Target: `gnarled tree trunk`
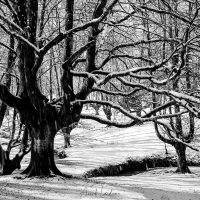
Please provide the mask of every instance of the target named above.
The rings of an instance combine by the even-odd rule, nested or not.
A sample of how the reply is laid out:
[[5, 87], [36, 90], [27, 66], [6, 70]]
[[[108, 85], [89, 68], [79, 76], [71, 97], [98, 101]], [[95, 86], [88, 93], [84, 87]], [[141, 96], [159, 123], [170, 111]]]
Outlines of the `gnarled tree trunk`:
[[[38, 104], [41, 104], [36, 111], [30, 104], [29, 112], [23, 109], [19, 111], [22, 119], [23, 119], [31, 139], [31, 158], [29, 166], [25, 169], [23, 173], [29, 176], [48, 176], [52, 173], [57, 174], [61, 174], [61, 172], [56, 168], [54, 158], [54, 138], [58, 129], [58, 124], [56, 120], [56, 114], [53, 106], [49, 105], [44, 100], [43, 103], [39, 97], [38, 100]], [[27, 107], [29, 103], [27, 101]]]
[[[80, 115], [83, 105], [74, 104], [76, 100], [84, 100], [90, 93], [95, 82], [95, 81], [89, 78], [84, 78], [83, 86], [76, 94], [73, 83], [73, 76], [71, 71], [74, 67], [73, 63], [83, 52], [87, 50], [85, 71], [90, 72], [97, 70], [95, 62], [96, 52], [97, 54], [96, 43], [96, 39], [100, 32], [99, 27], [100, 21], [104, 20], [106, 15], [110, 12], [104, 12], [108, 1], [101, 1], [95, 6], [92, 18], [97, 19], [86, 26], [82, 26], [81, 30], [84, 30], [90, 26], [88, 38], [88, 44], [84, 48], [80, 48], [78, 52], [73, 53], [73, 37], [74, 31], [70, 31], [73, 27], [74, 1], [66, 1], [66, 13], [65, 34], [59, 32], [57, 36], [50, 41], [43, 43], [41, 37], [38, 37], [38, 21], [39, 1], [37, 0], [26, 1], [16, 0], [12, 12], [17, 24], [6, 23], [19, 33], [14, 35], [18, 41], [17, 50], [18, 61], [17, 65], [19, 70], [20, 77], [19, 84], [19, 95], [17, 96], [10, 93], [4, 85], [0, 84], [0, 99], [9, 106], [18, 110], [22, 122], [28, 130], [31, 140], [31, 160], [29, 166], [25, 169], [24, 173], [30, 176], [48, 176], [52, 173], [57, 174], [62, 174], [56, 167], [54, 159], [54, 139], [56, 132], [64, 127], [68, 127], [74, 123], [78, 122], [80, 118]], [[65, 38], [65, 45], [64, 56], [62, 66], [62, 75], [61, 80], [63, 96], [62, 99], [61, 106], [52, 105], [40, 90], [37, 77], [45, 57], [48, 51], [63, 40]], [[114, 0], [112, 4], [107, 8], [111, 9], [118, 1]], [[76, 29], [75, 29], [77, 33], [80, 30]], [[44, 27], [41, 22], [41, 27]], [[43, 5], [45, 6], [45, 1]]]
[[12, 174], [13, 171], [17, 169], [20, 169], [21, 167], [20, 163], [24, 156], [24, 154], [25, 153], [21, 152], [17, 154], [16, 155], [11, 161], [9, 157], [9, 152], [7, 151], [5, 151], [4, 156], [5, 156], [4, 160], [5, 158], [4, 163], [5, 161], [3, 168], [2, 175], [7, 175]]
[[[30, 137], [32, 138], [31, 149], [31, 158], [29, 166], [23, 171], [23, 174], [27, 174], [29, 176], [50, 176], [52, 173], [55, 174], [61, 175], [62, 174], [57, 168], [55, 164], [54, 157], [54, 135], [56, 134], [50, 132], [51, 128], [49, 127], [47, 127], [45, 131], [46, 137], [44, 138]], [[38, 133], [33, 134], [36, 135], [38, 135]]]
[[177, 168], [176, 172], [185, 173], [191, 173], [188, 166], [186, 158], [186, 147], [185, 145], [180, 143], [177, 143], [173, 146], [175, 147], [178, 158], [177, 159]]

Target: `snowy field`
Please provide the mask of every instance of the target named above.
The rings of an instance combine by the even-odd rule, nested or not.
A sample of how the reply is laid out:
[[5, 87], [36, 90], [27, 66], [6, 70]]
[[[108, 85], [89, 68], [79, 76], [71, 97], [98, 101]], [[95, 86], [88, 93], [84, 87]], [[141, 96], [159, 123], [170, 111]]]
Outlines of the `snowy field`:
[[[86, 179], [77, 178], [75, 179], [65, 179], [61, 177], [54, 177], [41, 179], [37, 178], [28, 178], [24, 179], [23, 175], [19, 175], [19, 171], [15, 171], [13, 175], [0, 177], [0, 200], [8, 199], [33, 200], [55, 200], [78, 199], [114, 199], [153, 200], [200, 200], [200, 169], [197, 167], [191, 167], [192, 174], [176, 174], [174, 168], [161, 168], [153, 169], [140, 173], [126, 173], [119, 176], [107, 177], [101, 177]], [[165, 146], [155, 135], [154, 128], [151, 123], [146, 123], [142, 125], [124, 129], [120, 129], [115, 127], [109, 127], [90, 120], [81, 120], [79, 126], [72, 131], [71, 138], [72, 147], [66, 150], [67, 157], [63, 159], [56, 158], [56, 162], [59, 169], [64, 172], [80, 177], [89, 170], [110, 164], [115, 164], [124, 162], [129, 157], [141, 157], [155, 153], [164, 152], [166, 147], [169, 153], [175, 150], [169, 145]], [[55, 141], [55, 148], [59, 150], [63, 145], [63, 134], [57, 134]], [[29, 154], [22, 161], [22, 170], [28, 165], [29, 159]], [[198, 147], [198, 143], [195, 145]]]

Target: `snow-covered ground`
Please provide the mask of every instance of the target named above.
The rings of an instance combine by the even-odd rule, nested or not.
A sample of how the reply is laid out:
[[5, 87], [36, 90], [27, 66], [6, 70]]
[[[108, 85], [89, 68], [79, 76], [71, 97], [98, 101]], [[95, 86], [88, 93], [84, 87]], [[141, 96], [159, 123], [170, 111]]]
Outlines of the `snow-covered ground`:
[[[91, 120], [82, 120], [82, 122], [84, 129], [80, 127], [74, 130], [71, 135], [71, 140], [72, 148], [67, 149], [66, 152], [69, 156], [67, 158], [58, 160], [58, 167], [62, 168], [62, 171], [76, 175], [82, 175], [87, 171], [98, 167], [107, 165], [111, 164], [115, 164], [124, 162], [129, 157], [142, 157], [146, 155], [150, 155], [153, 153], [161, 152], [165, 152], [165, 145], [156, 137], [154, 129], [152, 123], [147, 123], [141, 126], [137, 126], [129, 128], [123, 129], [118, 128], [114, 127], [105, 127], [105, 125], [100, 125], [95, 122]], [[63, 139], [63, 135], [57, 135], [55, 142], [55, 146], [56, 148], [60, 147], [60, 143]], [[167, 145], [168, 152], [174, 152], [174, 150], [171, 146]]]
[[[15, 171], [13, 175], [0, 177], [0, 200], [9, 199], [31, 200], [35, 199], [40, 200], [44, 199], [51, 200], [80, 199], [125, 199], [141, 200], [145, 199], [150, 200], [200, 200], [200, 169], [197, 167], [191, 167], [192, 174], [174, 174], [175, 168], [162, 168], [150, 170], [140, 173], [128, 173], [112, 177], [103, 177], [91, 178], [87, 180], [83, 179], [64, 179], [61, 177], [53, 177], [48, 179], [28, 178], [24, 179], [19, 175], [19, 171]], [[135, 126], [130, 128], [122, 129], [111, 127], [107, 127], [91, 120], [82, 120], [79, 126], [72, 131], [71, 138], [72, 147], [66, 150], [68, 157], [64, 159], [57, 159], [56, 162], [61, 171], [76, 175], [81, 175], [91, 169], [110, 164], [121, 163], [129, 157], [140, 157], [154, 153], [161, 152], [165, 152], [165, 145], [157, 138], [152, 123], [146, 123], [140, 126]], [[55, 148], [60, 148], [63, 144], [63, 135], [57, 134], [55, 141]], [[29, 159], [29, 155], [22, 161], [22, 169], [26, 167]], [[174, 152], [173, 148], [167, 145], [167, 151]]]

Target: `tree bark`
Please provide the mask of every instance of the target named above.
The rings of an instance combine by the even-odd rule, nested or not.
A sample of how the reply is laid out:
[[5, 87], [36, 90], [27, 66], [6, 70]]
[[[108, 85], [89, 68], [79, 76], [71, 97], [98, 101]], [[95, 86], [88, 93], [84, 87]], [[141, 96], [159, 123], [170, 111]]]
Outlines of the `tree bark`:
[[3, 168], [2, 175], [7, 175], [12, 174], [13, 171], [17, 169], [20, 169], [21, 168], [20, 164], [22, 159], [23, 159], [24, 155], [25, 154], [21, 153], [16, 154], [16, 155], [11, 161], [9, 157], [9, 153], [10, 152], [6, 151], [4, 153], [5, 158], [5, 162]]
[[[10, 73], [12, 73], [14, 65], [13, 64], [14, 61], [16, 56], [14, 54], [11, 50], [9, 50], [8, 55], [8, 59], [7, 64], [6, 73], [2, 75], [3, 80], [3, 84], [5, 85], [8, 90], [10, 90], [11, 81], [11, 77]], [[3, 122], [4, 117], [7, 109], [7, 105], [3, 102], [1, 102], [0, 109], [0, 128]], [[14, 38], [13, 36], [10, 36], [10, 48], [14, 49], [14, 43], [15, 45]]]
[[70, 134], [72, 130], [73, 129], [68, 128], [70, 127], [64, 127], [66, 128], [62, 128], [62, 130], [64, 137], [64, 148], [68, 148], [71, 147], [70, 138]]
[[[30, 130], [35, 132], [31, 134], [32, 143], [31, 141], [31, 158], [29, 166], [21, 173], [26, 174], [29, 176], [49, 176], [53, 174], [59, 175], [63, 175], [62, 174], [58, 169], [55, 164], [54, 157], [54, 141], [55, 133], [52, 133], [52, 129], [53, 128], [48, 125], [47, 124], [43, 131], [40, 132], [40, 128], [36, 131], [34, 131], [35, 129], [33, 126]], [[40, 137], [41, 135], [45, 135], [45, 139]]]
[[103, 109], [103, 110], [105, 114], [107, 119], [110, 120], [111, 120], [112, 113], [111, 108], [110, 106], [105, 106], [104, 104]]
[[177, 168], [176, 172], [183, 173], [191, 173], [187, 163], [186, 156], [186, 149], [185, 145], [184, 145], [180, 143], [176, 143], [174, 146], [176, 150], [178, 158], [177, 159]]

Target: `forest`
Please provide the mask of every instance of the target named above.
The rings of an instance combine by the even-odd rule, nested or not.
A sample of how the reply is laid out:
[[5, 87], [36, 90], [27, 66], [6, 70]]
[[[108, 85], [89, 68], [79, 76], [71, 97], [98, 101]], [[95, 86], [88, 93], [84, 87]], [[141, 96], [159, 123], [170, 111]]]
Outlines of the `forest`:
[[[51, 175], [70, 176], [63, 173], [56, 165], [54, 153], [54, 141], [58, 131], [63, 133], [64, 148], [74, 150], [70, 143], [70, 134], [78, 127], [81, 120], [89, 121], [93, 120], [108, 127], [126, 128], [145, 125], [147, 123], [152, 123], [156, 135], [160, 141], [173, 147], [177, 156], [177, 165], [176, 172], [183, 173], [191, 173], [186, 156], [188, 149], [199, 152], [199, 145], [194, 145], [194, 140], [198, 135], [198, 130], [200, 114], [200, 74], [198, 70], [200, 63], [200, 1], [194, 0], [84, 0], [0, 0], [0, 92], [0, 135], [4, 134], [3, 130], [9, 130], [8, 143], [0, 148], [0, 164], [3, 176], [12, 174], [16, 169], [20, 169], [20, 165], [25, 155], [30, 154], [29, 165], [21, 172], [28, 177], [42, 176], [47, 177]], [[15, 155], [11, 159], [11, 149], [19, 147]], [[5, 121], [9, 116], [11, 123], [5, 125]], [[92, 107], [94, 112], [82, 112]], [[118, 120], [117, 115], [123, 116], [125, 120]], [[100, 110], [105, 114], [99, 115]]]

